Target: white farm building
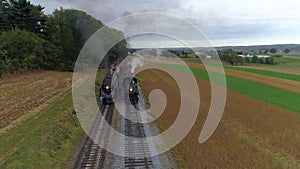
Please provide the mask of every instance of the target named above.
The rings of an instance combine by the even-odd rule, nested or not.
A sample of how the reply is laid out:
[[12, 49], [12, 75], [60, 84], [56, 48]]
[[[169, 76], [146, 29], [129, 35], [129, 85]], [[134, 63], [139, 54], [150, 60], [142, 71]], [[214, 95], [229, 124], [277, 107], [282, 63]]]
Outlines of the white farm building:
[[[249, 57], [247, 58], [251, 58], [255, 55], [251, 55], [247, 54], [249, 55], [237, 55], [244, 58]], [[268, 58], [271, 56], [267, 55], [257, 55], [258, 58]]]

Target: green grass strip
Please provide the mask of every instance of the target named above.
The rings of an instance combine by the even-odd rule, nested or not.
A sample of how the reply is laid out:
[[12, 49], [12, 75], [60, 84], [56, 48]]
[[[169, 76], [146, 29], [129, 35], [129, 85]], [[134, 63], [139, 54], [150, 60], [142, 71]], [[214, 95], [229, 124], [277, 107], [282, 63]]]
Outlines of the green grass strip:
[[[246, 80], [237, 78], [230, 76], [226, 76], [227, 86], [227, 88], [242, 94], [256, 99], [268, 103], [281, 107], [285, 109], [300, 113], [300, 94], [276, 88], [262, 84], [261, 84]], [[205, 80], [210, 80], [207, 71], [200, 69], [194, 68], [190, 68], [190, 69], [195, 76], [201, 78]], [[164, 66], [165, 66], [179, 70], [188, 73], [190, 73], [189, 69], [186, 67], [178, 65], [170, 65], [164, 64]], [[216, 77], [216, 80], [212, 81], [214, 83], [224, 86], [224, 84], [219, 80], [222, 75], [218, 73], [213, 72], [209, 72]]]
[[[289, 80], [296, 81], [300, 82], [300, 75], [298, 75], [286, 73], [277, 72], [265, 70], [261, 70], [249, 68], [236, 67], [232, 66], [223, 66], [224, 68], [229, 69], [242, 71], [252, 73], [269, 76], [278, 78], [285, 79]], [[275, 58], [284, 62], [285, 61], [289, 63], [299, 63], [300, 61], [300, 59], [282, 58]], [[217, 67], [221, 68], [222, 66], [220, 64], [216, 64], [207, 62], [206, 65], [208, 66]], [[184, 60], [184, 61], [192, 63], [197, 63], [202, 64], [201, 62], [197, 62], [189, 60]]]
[[[69, 89], [60, 96], [51, 102], [37, 113], [18, 123], [6, 132], [7, 133], [0, 134], [0, 168], [18, 168], [23, 169], [35, 168], [39, 169], [50, 168], [68, 168], [78, 146], [78, 144], [85, 134], [79, 123], [77, 117], [72, 115], [72, 111], [74, 110], [71, 89]], [[106, 71], [102, 71], [97, 74], [96, 83], [97, 87], [96, 91], [99, 95], [99, 87]]]
[[291, 58], [279, 57], [275, 57], [275, 61], [279, 63], [279, 64], [282, 63], [300, 63], [300, 59], [295, 58]]
[[6, 133], [0, 135], [0, 168], [63, 168], [69, 165], [71, 158], [75, 152], [78, 141], [84, 134], [76, 118], [71, 113], [73, 109], [71, 90], [70, 90], [63, 96], [55, 100], [34, 117], [32, 117], [18, 124]]
[[279, 78], [284, 79], [295, 81], [296, 81], [300, 82], [300, 77], [299, 75], [284, 73], [269, 71], [265, 70], [261, 70], [249, 68], [244, 68], [228, 66], [225, 66], [225, 68], [230, 69], [242, 71], [247, 72], [263, 75]]

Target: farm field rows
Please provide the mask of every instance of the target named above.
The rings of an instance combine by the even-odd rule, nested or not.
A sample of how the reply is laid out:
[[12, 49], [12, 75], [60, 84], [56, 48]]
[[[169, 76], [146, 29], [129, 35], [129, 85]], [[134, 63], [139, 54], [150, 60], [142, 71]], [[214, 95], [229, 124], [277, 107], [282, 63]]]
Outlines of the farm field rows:
[[[26, 118], [21, 120], [17, 120], [13, 125], [0, 134], [0, 168], [69, 168], [73, 157], [81, 143], [80, 141], [84, 136], [85, 134], [76, 117], [72, 113], [74, 109], [73, 106], [72, 93], [70, 88], [71, 82], [70, 82], [72, 73], [62, 72], [37, 72], [24, 75], [23, 79], [19, 77], [11, 77], [1, 82], [3, 84], [13, 84], [19, 87], [23, 85], [25, 79], [30, 87], [30, 83], [37, 89], [48, 91], [53, 88], [44, 88], [57, 84], [65, 84], [63, 88], [59, 89], [56, 94], [57, 96], [53, 95], [51, 99], [45, 102], [39, 102], [33, 105], [28, 111], [35, 108], [34, 106], [39, 107], [35, 112]], [[30, 90], [31, 94], [38, 98], [31, 98], [37, 100], [38, 100], [43, 98], [42, 91], [40, 92], [32, 88], [26, 87], [22, 90], [26, 89]], [[100, 71], [97, 78], [96, 84], [98, 89], [102, 78], [105, 76], [105, 71]], [[0, 88], [7, 92], [9, 92], [14, 95], [18, 94], [19, 90], [8, 91], [6, 88]], [[20, 107], [25, 106], [26, 102], [21, 102]], [[13, 113], [18, 108], [15, 107], [11, 109]], [[51, 83], [54, 79], [56, 83]], [[41, 88], [37, 87], [41, 84]], [[47, 82], [50, 84], [43, 84]]]
[[[297, 59], [293, 58], [289, 58], [285, 56], [283, 57], [275, 58], [277, 65], [258, 64], [250, 63], [245, 64], [247, 65], [241, 66], [232, 66], [225, 62], [223, 62], [223, 67], [227, 69], [232, 69], [249, 72], [264, 75], [276, 77], [291, 80], [295, 80], [299, 81], [300, 71], [300, 57], [297, 56]], [[186, 63], [193, 64], [202, 64], [199, 59], [183, 59]], [[220, 65], [216, 64], [212, 61], [207, 61], [206, 59], [208, 66], [216, 67], [220, 67]]]
[[0, 89], [1, 93], [0, 100], [0, 129], [5, 127], [14, 121], [23, 116], [31, 113], [33, 110], [46, 103], [51, 99], [59, 94], [71, 86], [72, 73], [68, 72], [63, 72], [46, 71], [42, 72], [37, 72], [29, 73], [21, 75], [13, 75], [0, 79]]
[[[299, 153], [300, 144], [299, 125], [300, 121], [298, 113], [267, 103], [232, 90], [228, 90], [225, 110], [221, 121], [215, 132], [209, 140], [202, 144], [198, 144], [198, 138], [202, 127], [206, 118], [210, 105], [211, 94], [210, 93], [210, 83], [202, 77], [200, 79], [198, 75], [205, 76], [202, 71], [192, 70], [196, 75], [200, 90], [201, 99], [199, 112], [196, 123], [191, 131], [188, 135], [173, 151], [177, 156], [177, 160], [183, 168], [300, 168]], [[167, 74], [158, 70], [149, 70], [141, 73], [140, 76], [143, 77], [141, 82], [146, 93], [158, 88], [164, 91], [168, 99], [166, 108], [162, 116], [158, 119], [161, 129], [164, 130], [171, 126], [176, 119], [180, 105], [180, 98], [179, 89], [175, 81]], [[239, 87], [242, 88], [249, 82], [242, 82], [231, 88]], [[190, 76], [179, 69], [178, 73], [184, 76]], [[228, 83], [236, 83], [237, 79], [234, 79]], [[253, 87], [251, 82], [248, 87]], [[252, 88], [250, 92], [255, 92]], [[265, 95], [263, 92], [259, 94]]]
[[274, 71], [262, 70], [250, 68], [237, 67], [229, 66], [224, 67], [227, 69], [231, 69], [236, 70], [248, 72], [258, 74], [274, 77], [281, 78], [281, 79], [285, 79], [289, 80], [298, 81], [300, 82], [300, 75], [291, 74], [287, 73], [275, 72]]
[[73, 104], [70, 89], [66, 92], [63, 93], [66, 95], [56, 99], [34, 116], [20, 122], [15, 125], [6, 132], [0, 135], [0, 168], [63, 168], [63, 166], [67, 166], [76, 148], [78, 140], [84, 133], [77, 122], [76, 117], [72, 117]]
[[283, 57], [295, 59], [300, 59], [300, 54], [287, 54]]
[[284, 57], [276, 57], [274, 58], [276, 65], [260, 64], [253, 63], [249, 63], [245, 66], [242, 66], [242, 68], [246, 67], [251, 68], [262, 70], [266, 70], [275, 72], [284, 73], [288, 73], [293, 74], [300, 75], [300, 60], [298, 56], [293, 56], [293, 57], [286, 55], [282, 56]]
[[[264, 84], [258, 83], [248, 80], [226, 75], [227, 84], [227, 88], [235, 91], [250, 97], [278, 106], [295, 112], [300, 113], [300, 103], [299, 105], [300, 96], [299, 92], [297, 93], [277, 88], [269, 86]], [[206, 70], [201, 69], [192, 67], [191, 70], [195, 76], [201, 78], [205, 80], [209, 80], [208, 74], [207, 74]], [[179, 65], [165, 65], [165, 66], [185, 72], [187, 72], [187, 68], [183, 66]], [[212, 74], [216, 76], [217, 77], [222, 75], [220, 74], [215, 72], [211, 72]], [[219, 84], [221, 85], [225, 85], [218, 81], [213, 82]]]
[[[295, 79], [300, 77], [300, 75], [293, 75], [292, 77], [296, 78], [294, 79], [296, 80], [290, 80], [293, 78], [287, 79], [289, 78], [277, 78], [277, 76], [271, 76], [274, 74], [267, 75], [255, 73], [239, 70], [225, 68], [225, 72], [227, 76], [230, 76], [242, 79], [251, 81], [269, 86], [289, 91], [294, 92], [300, 94], [300, 82]], [[193, 64], [189, 63], [188, 66], [195, 68], [201, 69], [202, 70], [206, 70], [204, 66], [200, 64]], [[212, 71], [217, 73], [221, 70], [214, 67]], [[278, 73], [276, 72], [271, 72], [276, 74]], [[240, 69], [244, 69], [246, 68], [242, 68]], [[252, 69], [250, 70], [254, 70], [256, 69]], [[289, 74], [287, 75], [292, 75], [290, 74]]]

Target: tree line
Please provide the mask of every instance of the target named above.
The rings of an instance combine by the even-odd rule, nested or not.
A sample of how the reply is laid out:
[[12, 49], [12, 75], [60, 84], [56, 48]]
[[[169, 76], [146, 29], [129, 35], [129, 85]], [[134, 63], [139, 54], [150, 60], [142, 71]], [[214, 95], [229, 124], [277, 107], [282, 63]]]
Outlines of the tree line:
[[252, 57], [244, 57], [238, 56], [242, 54], [242, 52], [236, 52], [231, 49], [226, 49], [228, 50], [219, 50], [217, 51], [219, 56], [222, 61], [225, 61], [229, 63], [234, 66], [235, 65], [244, 65], [244, 63], [253, 63], [268, 64], [272, 65], [276, 64], [273, 54], [268, 57], [263, 58], [259, 58], [257, 54], [255, 52]]
[[[53, 70], [72, 71], [77, 57], [85, 42], [92, 34], [105, 25], [100, 21], [82, 11], [71, 9], [57, 9], [50, 15], [45, 15], [43, 11], [44, 7], [37, 5], [33, 5], [29, 0], [0, 0], [0, 76], [4, 73], [15, 73], [24, 72], [32, 70]], [[125, 58], [127, 54], [126, 41], [124, 40], [113, 47], [107, 54], [106, 59], [110, 62], [120, 59]], [[114, 29], [110, 28], [109, 34], [112, 36], [123, 36], [122, 32]]]
[[[243, 65], [246, 63], [251, 63], [268, 64], [273, 65], [277, 64], [275, 61], [275, 57], [281, 57], [283, 56], [279, 54], [275, 54], [277, 49], [273, 50], [271, 48], [272, 54], [268, 56], [270, 57], [260, 57], [257, 55], [263, 55], [268, 53], [269, 51], [268, 50], [264, 52], [260, 51], [259, 52], [259, 53], [254, 52], [251, 56], [245, 57], [250, 53], [248, 52], [238, 52], [231, 49], [227, 49], [225, 50], [216, 50], [218, 51], [213, 50], [209, 50], [196, 53], [192, 51], [176, 50], [169, 50], [167, 51], [171, 53], [178, 57], [183, 58], [197, 58], [204, 59], [206, 58], [214, 60], [219, 58], [223, 61], [227, 62], [233, 66]], [[239, 55], [247, 55], [243, 57]]]

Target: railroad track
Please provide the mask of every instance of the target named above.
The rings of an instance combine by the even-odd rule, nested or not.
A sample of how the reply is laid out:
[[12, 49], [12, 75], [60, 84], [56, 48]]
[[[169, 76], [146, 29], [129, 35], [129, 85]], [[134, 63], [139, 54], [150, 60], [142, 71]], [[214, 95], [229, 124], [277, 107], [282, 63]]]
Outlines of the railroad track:
[[[123, 157], [124, 164], [123, 164], [118, 168], [137, 169], [150, 169], [155, 168], [152, 159], [148, 157], [150, 157], [149, 145], [141, 139], [133, 139], [136, 138], [142, 138], [146, 137], [144, 125], [135, 121], [141, 121], [141, 117], [139, 111], [129, 106], [126, 106], [126, 112], [125, 117], [122, 117], [124, 121], [122, 128], [125, 135], [130, 137], [126, 137], [124, 141], [124, 150], [126, 157]], [[106, 159], [106, 153], [105, 149], [103, 149], [89, 137], [87, 135], [77, 157], [73, 167], [71, 168], [80, 169], [85, 169], [104, 168], [105, 161], [110, 159]], [[101, 107], [100, 113], [98, 113], [91, 128], [89, 135], [93, 137], [97, 141], [101, 140], [102, 147], [106, 147], [108, 140], [105, 138], [109, 138], [110, 132], [109, 127], [103, 124], [103, 120], [105, 120], [111, 125], [113, 115], [114, 105], [109, 105]]]
[[[127, 111], [125, 122], [125, 135], [129, 137], [125, 137], [125, 153], [127, 156], [124, 160], [124, 167], [129, 169], [142, 168], [149, 169], [154, 167], [152, 159], [147, 157], [151, 157], [150, 150], [149, 152], [149, 147], [146, 142], [145, 142], [140, 138], [142, 138], [146, 137], [144, 127], [145, 126], [141, 123], [136, 122], [141, 120], [140, 112], [134, 109], [130, 110], [128, 107], [126, 113]], [[127, 119], [132, 119], [133, 121], [129, 120]], [[141, 139], [133, 139], [135, 138], [139, 138]]]
[[[105, 149], [103, 149], [89, 137], [90, 136], [98, 140], [104, 140], [109, 137], [109, 126], [103, 124], [105, 119], [110, 126], [111, 124], [113, 115], [114, 105], [106, 105], [101, 107], [100, 111], [97, 115], [93, 123], [90, 132], [88, 137], [87, 135], [77, 157], [73, 167], [71, 168], [80, 169], [84, 168], [86, 169], [103, 168], [104, 163], [105, 159], [106, 153]], [[104, 141], [104, 145], [102, 146], [106, 147], [107, 141]]]

